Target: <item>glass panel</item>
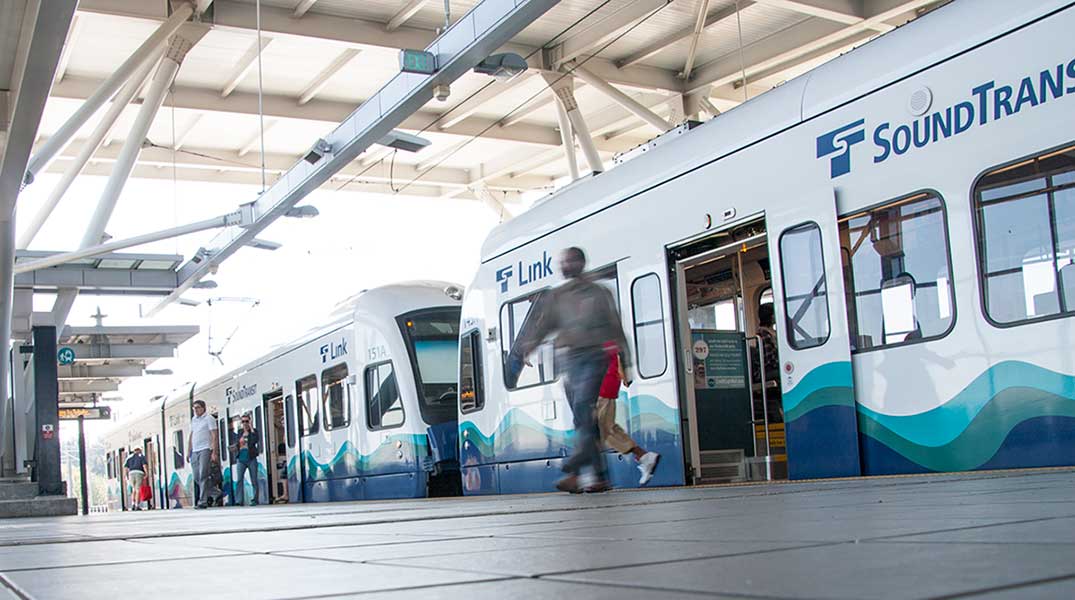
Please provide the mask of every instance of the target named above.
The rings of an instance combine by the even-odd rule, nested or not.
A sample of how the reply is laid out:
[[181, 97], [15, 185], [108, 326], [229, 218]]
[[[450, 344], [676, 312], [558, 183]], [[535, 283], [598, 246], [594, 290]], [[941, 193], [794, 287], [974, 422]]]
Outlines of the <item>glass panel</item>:
[[[505, 375], [508, 371], [507, 362], [508, 354], [526, 323], [527, 318], [534, 303], [539, 300], [539, 293], [507, 303], [501, 308], [501, 346]], [[527, 359], [530, 364], [523, 367], [515, 387], [508, 389], [518, 389], [548, 383], [555, 379], [554, 364], [554, 345], [551, 341], [543, 344]]]
[[631, 292], [634, 318], [633, 325], [639, 374], [643, 377], [653, 377], [663, 374], [667, 365], [663, 313], [661, 302], [660, 280], [657, 275], [652, 273], [638, 278], [633, 282]]
[[319, 403], [317, 389], [317, 381], [316, 376], [311, 374], [296, 382], [296, 397], [299, 399], [300, 417], [303, 435], [305, 435], [318, 432], [319, 427], [318, 419]]
[[827, 290], [823, 260], [820, 230], [816, 224], [809, 223], [786, 230], [780, 237], [781, 269], [784, 281], [785, 325], [790, 345], [798, 350], [819, 346], [827, 340], [829, 333], [829, 316], [827, 304]]
[[456, 307], [448, 307], [408, 314], [399, 318], [415, 375], [421, 403], [419, 407], [424, 420], [431, 425], [454, 420], [457, 416], [457, 361], [459, 357], [459, 331], [460, 309]]
[[[1073, 312], [1075, 303], [1075, 190], [1067, 186], [1075, 181], [1075, 154], [1068, 148], [999, 169], [982, 177], [976, 190], [976, 210], [980, 268], [987, 315], [999, 324], [1010, 324]], [[1017, 197], [1029, 193], [1034, 195]]]
[[174, 432], [173, 449], [173, 466], [176, 471], [185, 467], [184, 439], [182, 430], [178, 430]]
[[347, 426], [350, 421], [350, 388], [345, 384], [348, 373], [346, 364], [340, 364], [325, 370], [322, 374], [323, 401], [326, 418], [326, 429], [333, 429]]
[[484, 396], [482, 388], [483, 377], [481, 359], [481, 341], [480, 332], [474, 331], [465, 336], [462, 341], [460, 357], [460, 398], [459, 403], [461, 412], [466, 413], [481, 410], [484, 406]]
[[932, 194], [920, 194], [850, 218], [840, 223], [842, 254], [846, 261], [850, 256], [850, 270], [845, 270], [852, 334], [852, 349], [863, 350], [942, 336], [951, 326], [953, 312], [944, 208], [940, 198]]
[[404, 422], [404, 413], [393, 367], [391, 362], [367, 367], [365, 381], [368, 404], [367, 421], [370, 429], [381, 429], [399, 426]]
[[294, 401], [293, 396], [289, 395], [285, 397], [285, 416], [286, 428], [287, 448], [294, 448], [296, 440], [295, 414]]
[[738, 330], [737, 317], [737, 301], [733, 297], [715, 303], [695, 307], [688, 310], [688, 317], [691, 329], [711, 329], [733, 331]]

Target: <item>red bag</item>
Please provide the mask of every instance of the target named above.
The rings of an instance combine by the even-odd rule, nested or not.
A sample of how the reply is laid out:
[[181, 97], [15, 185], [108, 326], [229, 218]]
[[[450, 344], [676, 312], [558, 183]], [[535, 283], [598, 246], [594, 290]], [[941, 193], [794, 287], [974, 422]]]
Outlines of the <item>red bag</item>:
[[143, 483], [139, 491], [139, 502], [149, 502], [152, 498], [152, 492], [151, 488], [147, 482], [143, 481]]

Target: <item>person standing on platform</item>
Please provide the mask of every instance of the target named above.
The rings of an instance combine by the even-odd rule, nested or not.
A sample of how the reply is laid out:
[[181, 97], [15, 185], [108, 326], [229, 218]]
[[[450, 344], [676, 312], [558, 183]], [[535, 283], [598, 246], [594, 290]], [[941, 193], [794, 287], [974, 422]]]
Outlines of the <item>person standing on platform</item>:
[[620, 365], [618, 346], [612, 343], [605, 343], [605, 349], [610, 364], [601, 385], [596, 406], [596, 417], [601, 437], [605, 445], [623, 455], [630, 454], [634, 456], [641, 474], [639, 485], [646, 485], [652, 478], [660, 459], [660, 454], [642, 449], [616, 421], [616, 405], [621, 383], [630, 385]]
[[134, 447], [130, 455], [125, 462], [124, 467], [126, 471], [126, 476], [130, 486], [130, 494], [129, 494], [131, 510], [140, 510], [140, 495], [142, 484], [145, 478], [147, 467], [147, 462], [140, 447]]
[[236, 505], [244, 504], [245, 497], [244, 474], [249, 472], [249, 479], [253, 489], [253, 499], [251, 504], [256, 506], [259, 502], [258, 467], [258, 457], [260, 453], [260, 443], [258, 433], [252, 427], [250, 413], [241, 416], [241, 429], [236, 438], [232, 451], [236, 455], [237, 465]]
[[[567, 475], [555, 484], [558, 490], [572, 492], [602, 492], [610, 489], [595, 411], [596, 402], [603, 378], [608, 368], [608, 360], [603, 343], [611, 341], [622, 351], [625, 374], [630, 372], [631, 360], [620, 317], [611, 293], [584, 274], [586, 258], [581, 248], [571, 247], [560, 253], [559, 268], [566, 281], [558, 287], [546, 293], [536, 301], [508, 357], [508, 385], [513, 388], [524, 366], [526, 359], [546, 338], [554, 336], [558, 360], [563, 359], [565, 377], [564, 384], [568, 401], [573, 413], [576, 444], [572, 455], [561, 468]], [[592, 468], [594, 480], [586, 486], [580, 485], [580, 474], [587, 465]]]
[[217, 436], [218, 427], [215, 419], [206, 414], [206, 406], [203, 400], [194, 400], [193, 405], [194, 415], [191, 420], [191, 429], [188, 439], [189, 454], [188, 459], [192, 465], [194, 478], [199, 491], [196, 508], [202, 509], [207, 508], [209, 499], [212, 495], [210, 488], [211, 484], [209, 478], [210, 463], [219, 461], [219, 442]]

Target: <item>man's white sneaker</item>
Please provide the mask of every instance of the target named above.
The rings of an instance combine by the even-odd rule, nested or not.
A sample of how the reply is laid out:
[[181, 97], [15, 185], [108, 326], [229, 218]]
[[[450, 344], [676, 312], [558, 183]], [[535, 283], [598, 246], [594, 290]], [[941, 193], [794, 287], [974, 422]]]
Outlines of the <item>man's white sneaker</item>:
[[648, 452], [639, 459], [638, 469], [641, 473], [641, 477], [639, 481], [639, 485], [646, 485], [652, 478], [660, 459], [660, 454], [653, 452]]

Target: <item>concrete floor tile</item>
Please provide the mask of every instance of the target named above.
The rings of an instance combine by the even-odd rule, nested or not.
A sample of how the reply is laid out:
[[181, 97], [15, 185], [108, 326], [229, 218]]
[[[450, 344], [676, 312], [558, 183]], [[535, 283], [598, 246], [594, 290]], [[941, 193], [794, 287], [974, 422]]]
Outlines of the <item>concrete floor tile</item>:
[[[348, 546], [359, 546], [392, 543], [420, 538], [398, 536], [386, 534], [332, 533], [321, 530], [288, 530], [181, 536], [139, 540], [145, 543], [156, 545], [210, 548], [248, 552], [278, 552]], [[327, 528], [331, 531], [336, 528]]]
[[863, 543], [776, 551], [760, 555], [719, 558], [640, 567], [611, 569], [558, 576], [559, 580], [648, 585], [659, 581], [671, 588], [731, 594], [750, 594], [795, 598], [922, 598], [959, 593], [1051, 577], [1075, 575], [1075, 545], [1056, 552], [1056, 546], [961, 544], [905, 544]]
[[[697, 594], [658, 590], [571, 583], [527, 578], [454, 585], [435, 589], [425, 588], [340, 597], [358, 600], [457, 600], [463, 598], [467, 600], [559, 600], [567, 598], [583, 598], [587, 600], [650, 600], [657, 598], [672, 600], [696, 600], [703, 597]], [[730, 597], [705, 595], [704, 597], [717, 600]]]
[[228, 555], [229, 551], [204, 548], [197, 548], [174, 545], [151, 545], [125, 541], [88, 541], [71, 543], [37, 544], [21, 546], [0, 547], [0, 572], [26, 569], [150, 561]]
[[550, 574], [605, 568], [620, 565], [641, 565], [656, 561], [671, 561], [747, 553], [791, 547], [795, 544], [745, 542], [733, 543], [659, 542], [644, 541], [632, 542], [617, 541], [576, 544], [560, 543], [556, 546], [547, 546], [480, 552], [468, 552], [464, 550], [448, 555], [401, 559], [378, 560], [378, 564], [454, 569], [487, 573], [531, 577]]
[[132, 594], [157, 598], [197, 598], [240, 597], [244, 600], [254, 600], [389, 590], [406, 587], [439, 585], [488, 579], [478, 574], [364, 564], [353, 564], [267, 555], [246, 555], [201, 559], [145, 563], [133, 568], [129, 565], [60, 568], [47, 571], [22, 571], [5, 574], [11, 581], [37, 600], [77, 598], [81, 600], [115, 600]]
[[353, 562], [382, 561], [393, 559], [420, 557], [445, 558], [457, 554], [492, 551], [505, 551], [571, 544], [584, 542], [576, 540], [571, 542], [517, 538], [486, 538], [479, 538], [427, 541], [410, 541], [403, 543], [318, 549], [314, 550], [289, 551], [281, 554], [311, 558], [317, 558]]
[[1016, 524], [974, 528], [943, 532], [894, 538], [893, 541], [906, 542], [967, 542], [1057, 544], [1075, 544], [1075, 518], [1057, 518]]
[[974, 600], [1070, 600], [1075, 597], [1075, 578], [1039, 584], [1028, 585], [981, 593], [968, 597]]

